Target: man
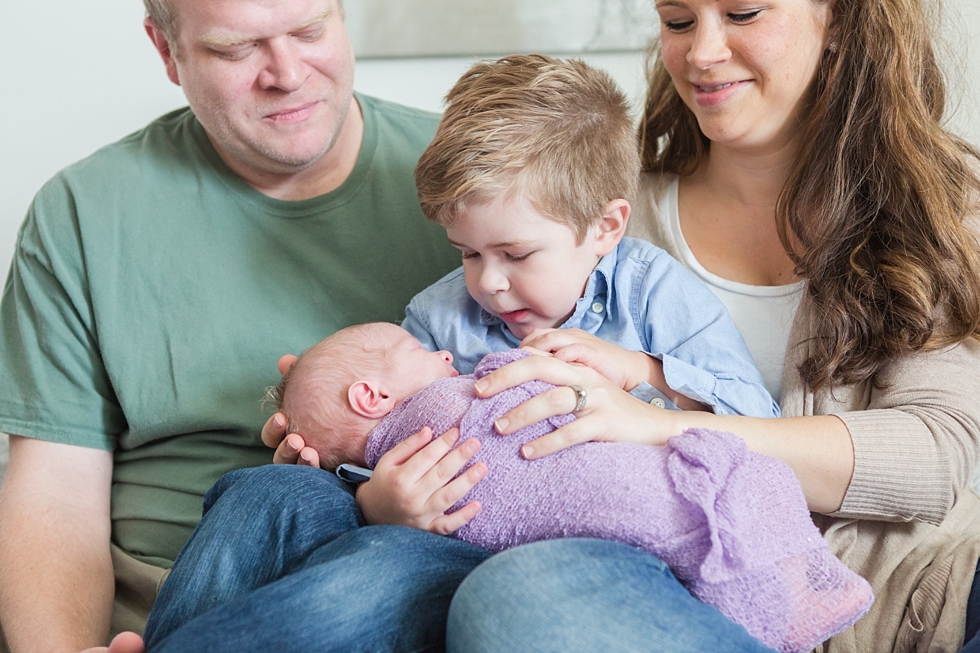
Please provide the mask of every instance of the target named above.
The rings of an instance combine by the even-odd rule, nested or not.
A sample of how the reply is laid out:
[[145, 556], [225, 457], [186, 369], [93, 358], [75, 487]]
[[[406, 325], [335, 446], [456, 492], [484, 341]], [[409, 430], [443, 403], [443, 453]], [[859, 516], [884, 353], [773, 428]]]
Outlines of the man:
[[[374, 320], [398, 320], [412, 295], [458, 264], [458, 255], [420, 213], [411, 176], [414, 164], [435, 130], [437, 117], [353, 94], [354, 61], [339, 0], [147, 0], [146, 31], [163, 60], [169, 79], [183, 88], [189, 104], [61, 172], [38, 193], [22, 228], [0, 311], [0, 430], [11, 433], [10, 464], [0, 497], [0, 617], [11, 651], [77, 651], [105, 644], [111, 631], [140, 630], [166, 571], [201, 515], [201, 496], [225, 471], [268, 463], [272, 455], [260, 442], [262, 390], [277, 381], [271, 363], [283, 351], [298, 351], [345, 325]], [[136, 637], [116, 639], [113, 651], [138, 651], [143, 647]], [[285, 443], [275, 459], [296, 459]]]

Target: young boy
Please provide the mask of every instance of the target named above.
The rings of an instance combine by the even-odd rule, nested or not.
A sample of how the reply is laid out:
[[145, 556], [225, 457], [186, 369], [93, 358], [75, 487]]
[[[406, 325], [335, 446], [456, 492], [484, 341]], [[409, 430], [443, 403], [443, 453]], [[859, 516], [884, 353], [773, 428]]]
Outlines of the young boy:
[[506, 438], [493, 435], [494, 420], [527, 399], [554, 386], [533, 381], [486, 399], [476, 398], [473, 383], [501, 365], [529, 354], [515, 349], [487, 355], [472, 374], [459, 377], [448, 351], [429, 352], [409, 333], [393, 324], [379, 323], [345, 328], [310, 348], [298, 360], [273, 392], [278, 407], [329, 467], [347, 461], [374, 467], [384, 453], [426, 426], [437, 434], [458, 426], [462, 440], [477, 438], [483, 445], [471, 463], [486, 463], [490, 473], [454, 509], [476, 501], [482, 511], [452, 536], [496, 552], [519, 544], [564, 537], [588, 537], [615, 540], [646, 550], [666, 563], [697, 599], [712, 604], [767, 645], [780, 651], [806, 651], [851, 625], [871, 607], [871, 586], [832, 555], [812, 522], [794, 474], [782, 461], [749, 451], [742, 440], [730, 434], [695, 430], [671, 438], [664, 448], [628, 443], [584, 443], [531, 462], [518, 453], [525, 443], [576, 419], [570, 414], [546, 420]]
[[[724, 306], [693, 275], [667, 253], [644, 241], [623, 237], [641, 166], [627, 99], [606, 74], [581, 63], [528, 54], [475, 64], [448, 93], [446, 110], [434, 138], [416, 166], [416, 182], [425, 216], [446, 228], [450, 242], [462, 252], [463, 266], [414, 297], [402, 325], [430, 349], [452, 351], [458, 370], [468, 374], [485, 354], [527, 344], [546, 349], [563, 358], [587, 364], [640, 399], [669, 408], [698, 409], [763, 417], [778, 416], [778, 410]], [[599, 348], [603, 355], [577, 359], [576, 350]], [[538, 330], [544, 328], [562, 328], [561, 339]]]

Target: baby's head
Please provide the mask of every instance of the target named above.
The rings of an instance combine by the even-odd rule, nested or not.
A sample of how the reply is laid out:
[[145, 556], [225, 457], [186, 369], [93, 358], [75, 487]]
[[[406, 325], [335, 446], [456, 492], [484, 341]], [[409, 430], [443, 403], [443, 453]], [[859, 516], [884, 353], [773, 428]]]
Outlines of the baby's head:
[[391, 323], [371, 323], [342, 329], [306, 350], [270, 393], [278, 408], [287, 417], [289, 433], [297, 432], [319, 453], [321, 468], [332, 469], [345, 462], [363, 465], [365, 448], [370, 430], [400, 402], [440, 378], [459, 375], [452, 365], [452, 356], [448, 351], [429, 352], [406, 330]]
[[622, 237], [639, 178], [640, 163], [636, 133], [627, 99], [608, 75], [577, 60], [566, 61], [540, 55], [526, 55], [475, 64], [456, 84], [446, 97], [446, 109], [434, 139], [417, 164], [415, 174], [421, 206], [428, 218], [446, 228], [451, 243], [461, 250], [469, 293], [487, 311], [500, 317], [519, 338], [537, 327], [557, 327], [571, 315], [598, 260], [614, 249]]

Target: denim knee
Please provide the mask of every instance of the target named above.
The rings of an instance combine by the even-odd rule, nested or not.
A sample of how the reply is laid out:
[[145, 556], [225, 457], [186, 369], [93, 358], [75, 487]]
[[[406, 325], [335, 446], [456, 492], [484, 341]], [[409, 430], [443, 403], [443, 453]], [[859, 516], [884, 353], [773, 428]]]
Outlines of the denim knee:
[[336, 475], [320, 469], [300, 465], [271, 464], [258, 467], [239, 469], [225, 474], [205, 493], [203, 504], [204, 514], [224, 495], [231, 490], [259, 502], [274, 503], [290, 500], [304, 500], [305, 494], [336, 490], [353, 499], [356, 486], [339, 479]]
[[770, 651], [715, 608], [696, 601], [661, 560], [647, 553], [620, 543], [585, 539], [565, 539], [529, 544], [502, 552], [478, 567], [464, 580], [452, 601], [447, 628], [447, 651], [477, 653], [507, 650], [571, 653], [604, 650], [675, 653], [702, 651]]

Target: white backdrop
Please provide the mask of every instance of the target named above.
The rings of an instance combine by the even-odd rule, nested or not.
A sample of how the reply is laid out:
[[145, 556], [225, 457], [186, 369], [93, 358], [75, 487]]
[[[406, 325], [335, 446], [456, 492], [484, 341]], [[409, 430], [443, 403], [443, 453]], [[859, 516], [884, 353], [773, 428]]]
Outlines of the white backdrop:
[[[0, 20], [0, 78], [3, 88], [0, 109], [0, 271], [5, 276], [19, 224], [35, 191], [60, 168], [135, 130], [158, 115], [183, 104], [181, 91], [166, 80], [164, 70], [141, 27], [143, 12], [140, 0], [16, 0], [6, 1]], [[956, 104], [950, 125], [974, 143], [980, 143], [980, 4], [975, 0], [945, 0], [947, 27], [944, 31]], [[438, 109], [440, 98], [471, 61], [463, 58], [364, 60], [358, 66], [356, 86], [359, 90], [424, 108]], [[642, 54], [590, 55], [586, 59], [609, 70], [636, 99], [642, 94]]]

